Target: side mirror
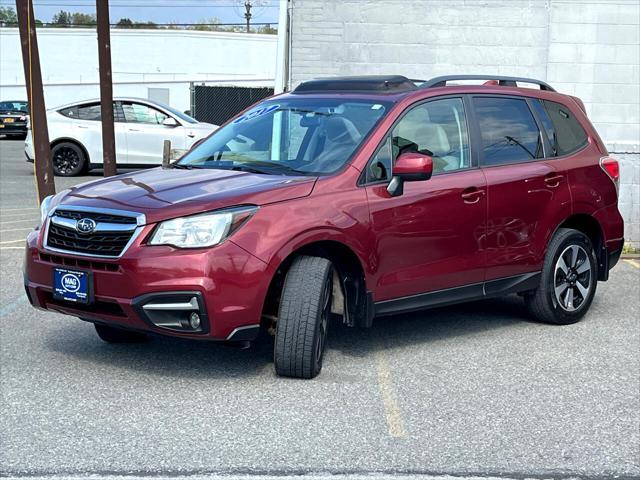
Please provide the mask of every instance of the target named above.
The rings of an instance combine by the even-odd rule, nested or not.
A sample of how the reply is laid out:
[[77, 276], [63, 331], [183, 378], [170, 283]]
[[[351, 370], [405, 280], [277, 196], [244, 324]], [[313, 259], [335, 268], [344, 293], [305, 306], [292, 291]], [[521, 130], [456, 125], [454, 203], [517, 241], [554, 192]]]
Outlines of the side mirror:
[[171, 128], [179, 126], [179, 124], [175, 118], [171, 117], [167, 117], [162, 123], [163, 126], [171, 127]]
[[393, 167], [393, 176], [387, 188], [388, 193], [393, 197], [403, 195], [403, 185], [405, 181], [422, 181], [431, 179], [433, 171], [433, 160], [431, 156], [415, 152], [408, 152], [400, 155], [397, 159]]

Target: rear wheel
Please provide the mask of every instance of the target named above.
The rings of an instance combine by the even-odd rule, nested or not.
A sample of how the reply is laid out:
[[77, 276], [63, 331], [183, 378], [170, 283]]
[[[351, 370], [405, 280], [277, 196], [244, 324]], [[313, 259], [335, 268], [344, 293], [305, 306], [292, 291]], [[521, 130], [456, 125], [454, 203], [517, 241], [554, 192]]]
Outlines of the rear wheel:
[[534, 294], [528, 295], [525, 299], [528, 309], [534, 318], [547, 323], [558, 324], [570, 324], [579, 321], [588, 310], [595, 294], [597, 283], [597, 263], [592, 244], [589, 238], [581, 232], [576, 230], [563, 228], [558, 231], [550, 243], [544, 263], [540, 285]]
[[145, 334], [99, 324], [94, 324], [98, 336], [104, 341], [108, 343], [137, 343], [145, 341], [147, 337]]
[[301, 378], [312, 378], [320, 373], [324, 354], [331, 311], [333, 280], [333, 266], [329, 260], [319, 257], [301, 256], [294, 261], [289, 270], [285, 279], [281, 299], [276, 329], [274, 356], [275, 367], [277, 375]]
[[86, 160], [84, 152], [78, 145], [70, 142], [63, 142], [54, 146], [51, 151], [54, 174], [58, 176], [64, 176], [66, 177], [75, 176], [81, 173], [86, 168]]

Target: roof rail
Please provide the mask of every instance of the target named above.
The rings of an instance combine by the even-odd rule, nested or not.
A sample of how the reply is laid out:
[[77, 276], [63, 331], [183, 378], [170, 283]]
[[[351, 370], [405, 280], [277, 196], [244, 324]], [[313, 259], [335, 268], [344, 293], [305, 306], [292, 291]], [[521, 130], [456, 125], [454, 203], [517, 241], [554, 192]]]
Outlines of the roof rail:
[[516, 82], [521, 82], [539, 85], [540, 89], [553, 92], [557, 91], [544, 81], [522, 77], [501, 76], [491, 75], [448, 75], [433, 78], [420, 85], [419, 88], [428, 88], [441, 87], [446, 86], [447, 81], [464, 80], [494, 80], [498, 82], [498, 85], [503, 86], [517, 87]]
[[413, 81], [401, 75], [373, 75], [369, 76], [353, 76], [322, 78], [310, 80], [302, 83], [295, 88], [292, 93], [300, 94], [303, 93], [311, 93], [345, 91], [355, 91], [385, 93], [396, 93], [413, 90], [417, 88]]

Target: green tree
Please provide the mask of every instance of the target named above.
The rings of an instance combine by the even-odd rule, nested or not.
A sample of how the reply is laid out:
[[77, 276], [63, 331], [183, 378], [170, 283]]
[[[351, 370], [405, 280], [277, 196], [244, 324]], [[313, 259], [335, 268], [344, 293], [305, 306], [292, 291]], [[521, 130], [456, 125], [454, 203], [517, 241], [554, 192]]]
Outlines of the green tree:
[[0, 25], [13, 25], [17, 24], [17, 17], [16, 13], [14, 9], [10, 7], [0, 7]]
[[87, 14], [78, 12], [74, 12], [71, 16], [71, 24], [76, 25], [96, 25], [97, 22], [95, 14]]
[[274, 35], [278, 33], [278, 32], [277, 28], [273, 28], [270, 24], [265, 24], [267, 25], [263, 25], [258, 28], [257, 33]]
[[202, 19], [197, 23], [189, 27], [189, 29], [199, 31], [230, 31], [226, 26], [221, 25], [221, 21], [218, 17], [213, 17], [208, 19]]
[[119, 20], [116, 25], [116, 28], [133, 28], [134, 24], [134, 22], [130, 19], [126, 17], [124, 17]]
[[71, 13], [63, 10], [61, 10], [53, 16], [51, 24], [58, 26], [67, 26], [71, 24], [71, 20], [72, 18]]

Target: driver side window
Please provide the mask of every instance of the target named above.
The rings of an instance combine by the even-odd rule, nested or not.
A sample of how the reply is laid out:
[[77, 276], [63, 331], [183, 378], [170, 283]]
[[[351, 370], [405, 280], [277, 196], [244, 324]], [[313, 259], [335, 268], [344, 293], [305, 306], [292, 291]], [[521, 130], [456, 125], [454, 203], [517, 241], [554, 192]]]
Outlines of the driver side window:
[[122, 105], [126, 122], [131, 123], [137, 123], [159, 125], [163, 123], [168, 117], [167, 115], [153, 108], [146, 105], [130, 102], [123, 102]]
[[421, 104], [408, 111], [392, 131], [393, 162], [403, 152], [419, 152], [433, 157], [433, 173], [435, 174], [470, 168], [470, 152], [467, 128], [463, 102], [461, 98], [448, 98], [432, 101]]

